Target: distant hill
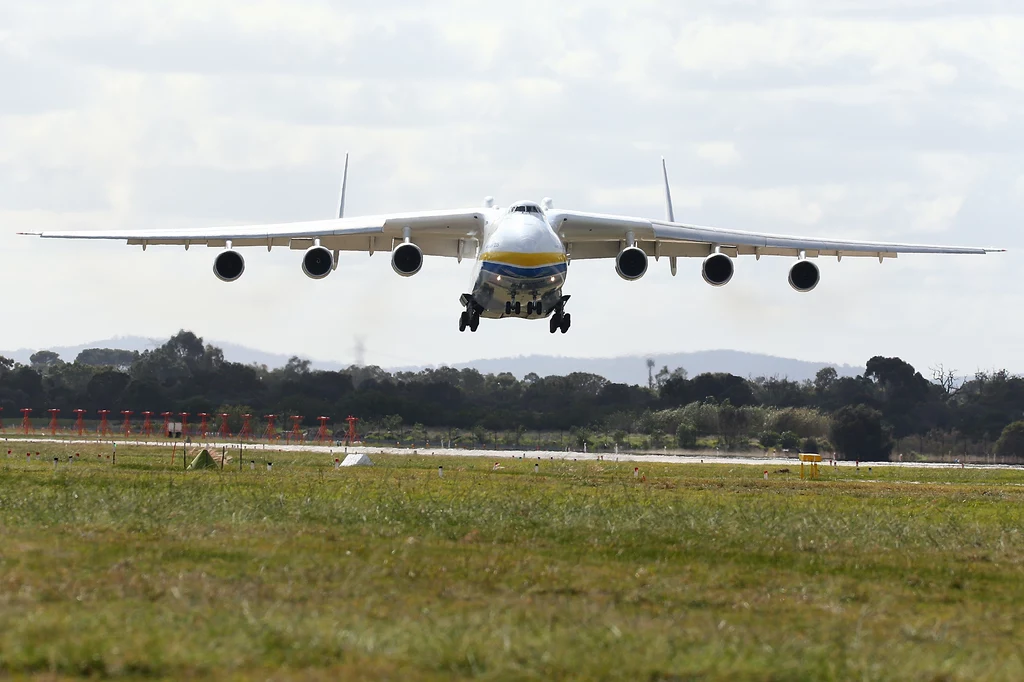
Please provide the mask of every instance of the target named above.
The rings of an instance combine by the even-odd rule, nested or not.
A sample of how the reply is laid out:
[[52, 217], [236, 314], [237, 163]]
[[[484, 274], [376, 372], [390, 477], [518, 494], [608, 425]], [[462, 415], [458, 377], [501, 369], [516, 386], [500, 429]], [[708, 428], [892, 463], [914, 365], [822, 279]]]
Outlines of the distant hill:
[[[531, 372], [543, 376], [585, 372], [599, 375], [617, 383], [646, 385], [648, 378], [646, 360], [651, 357], [655, 363], [655, 372], [666, 366], [671, 370], [685, 368], [691, 377], [704, 372], [727, 372], [745, 377], [772, 376], [798, 381], [813, 379], [818, 370], [827, 366], [835, 367], [840, 376], [856, 376], [864, 371], [864, 367], [798, 360], [730, 350], [710, 350], [681, 353], [622, 356], [611, 358], [578, 358], [538, 355], [476, 360], [454, 366], [473, 368], [483, 373], [509, 372], [520, 378]], [[70, 363], [86, 348], [108, 348], [143, 352], [157, 347], [167, 340], [132, 336], [124, 336], [72, 346], [48, 348]], [[221, 348], [227, 360], [246, 364], [257, 363], [273, 368], [285, 365], [290, 355], [262, 351], [238, 344], [207, 339], [206, 342]], [[24, 364], [29, 364], [29, 358], [37, 349], [19, 349], [0, 353]], [[312, 360], [313, 368], [324, 370], [343, 370], [346, 365], [332, 361]], [[388, 368], [392, 371], [420, 371], [424, 366]]]
[[[45, 349], [55, 352], [66, 362], [73, 362], [81, 351], [90, 348], [105, 348], [144, 352], [163, 345], [168, 340], [133, 336], [123, 336], [71, 346], [51, 347]], [[204, 339], [204, 342], [223, 349], [226, 360], [246, 364], [257, 363], [266, 365], [271, 368], [284, 366], [291, 356], [286, 354], [280, 354], [262, 351], [235, 343]], [[0, 355], [7, 357], [26, 365], [30, 363], [29, 357], [39, 349], [20, 349], [11, 351], [0, 351]], [[313, 365], [316, 369], [327, 370], [339, 370], [348, 366], [341, 363], [326, 361], [313, 361]]]
[[55, 352], [66, 362], [73, 362], [81, 351], [90, 348], [103, 348], [143, 352], [157, 347], [165, 343], [166, 339], [160, 340], [134, 336], [124, 336], [74, 346], [48, 347], [32, 349], [25, 348], [14, 350], [0, 351], [0, 356], [4, 356], [26, 365], [30, 364], [30, 356], [39, 350], [49, 350]]
[[542, 376], [568, 374], [574, 372], [585, 372], [600, 375], [616, 383], [647, 385], [648, 378], [647, 359], [652, 358], [655, 363], [654, 373], [667, 366], [669, 371], [684, 367], [691, 377], [706, 372], [728, 372], [742, 377], [775, 376], [796, 381], [813, 379], [819, 370], [828, 366], [834, 367], [840, 376], [855, 376], [863, 373], [864, 368], [825, 362], [805, 361], [730, 350], [711, 350], [681, 353], [622, 356], [611, 358], [578, 358], [537, 355], [494, 359], [481, 359], [458, 365], [456, 367], [471, 367], [483, 373], [509, 372], [520, 378], [532, 372]]

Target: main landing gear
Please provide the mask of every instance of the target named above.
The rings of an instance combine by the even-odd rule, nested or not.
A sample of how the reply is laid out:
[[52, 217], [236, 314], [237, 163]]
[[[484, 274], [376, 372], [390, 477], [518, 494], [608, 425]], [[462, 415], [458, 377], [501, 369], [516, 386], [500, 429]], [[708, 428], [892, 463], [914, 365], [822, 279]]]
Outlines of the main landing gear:
[[463, 311], [460, 316], [459, 327], [459, 331], [464, 332], [468, 327], [471, 332], [476, 332], [478, 328], [480, 320], [479, 314], [474, 311], [472, 313], [469, 311]]
[[563, 335], [568, 331], [571, 325], [571, 315], [564, 312], [564, 307], [566, 302], [570, 296], [563, 296], [549, 320], [549, 330], [552, 335], [559, 330]]
[[467, 309], [461, 313], [459, 323], [459, 331], [464, 332], [468, 327], [471, 332], [476, 332], [479, 325], [482, 308], [468, 295], [464, 295], [461, 300]]

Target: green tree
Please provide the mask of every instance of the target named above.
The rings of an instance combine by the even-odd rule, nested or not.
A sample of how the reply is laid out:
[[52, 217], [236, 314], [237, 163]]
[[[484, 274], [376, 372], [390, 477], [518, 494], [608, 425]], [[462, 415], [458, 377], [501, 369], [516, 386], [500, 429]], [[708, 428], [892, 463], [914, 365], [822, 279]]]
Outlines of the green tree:
[[381, 419], [381, 428], [386, 434], [388, 440], [395, 440], [395, 434], [401, 430], [404, 421], [400, 415], [388, 415]]
[[679, 447], [685, 449], [691, 449], [697, 447], [697, 439], [698, 435], [696, 427], [686, 422], [681, 422], [676, 430], [676, 439]]
[[799, 437], [796, 433], [789, 431], [781, 433], [779, 443], [784, 450], [793, 450], [797, 449], [800, 443]]
[[574, 427], [571, 432], [572, 443], [577, 449], [582, 450], [585, 445], [592, 442], [592, 437], [587, 429], [580, 427]]
[[311, 361], [307, 359], [303, 359], [293, 355], [287, 362], [284, 368], [284, 373], [287, 375], [304, 375], [310, 373]]
[[127, 373], [131, 366], [140, 356], [140, 352], [119, 349], [99, 348], [81, 350], [75, 360], [75, 364], [99, 367], [111, 367]]
[[889, 431], [883, 424], [881, 413], [863, 404], [841, 408], [833, 417], [830, 438], [837, 451], [849, 459], [856, 459], [866, 461], [887, 461], [893, 448], [893, 443]]
[[1024, 421], [1016, 421], [1006, 426], [1003, 430], [996, 444], [995, 449], [997, 455], [1009, 457], [1020, 457], [1024, 456]]
[[130, 376], [112, 369], [108, 369], [94, 375], [87, 385], [86, 390], [89, 398], [98, 409], [116, 409], [120, 404], [121, 397], [130, 382]]
[[426, 443], [427, 435], [425, 426], [421, 423], [418, 422], [411, 427], [410, 435], [414, 443], [421, 446]]
[[749, 410], [735, 407], [728, 400], [719, 407], [719, 431], [728, 449], [734, 449], [746, 442], [751, 422]]
[[53, 366], [60, 364], [63, 362], [58, 354], [52, 351], [46, 350], [40, 350], [30, 356], [31, 367], [36, 370], [43, 371]]
[[937, 402], [940, 392], [939, 387], [927, 380], [908, 363], [899, 358], [888, 358], [877, 356], [870, 359], [867, 363], [864, 377], [874, 382], [881, 399], [879, 408], [886, 422], [892, 426], [896, 438], [902, 438], [915, 433], [924, 433], [934, 425], [936, 416], [934, 408], [929, 410], [927, 405], [928, 401]]
[[830, 390], [838, 378], [837, 370], [833, 367], [824, 367], [817, 372], [813, 383], [815, 391], [820, 394], [825, 394]]
[[780, 442], [780, 436], [777, 432], [768, 430], [770, 431], [764, 431], [760, 434], [759, 441], [760, 444], [763, 448], [768, 449], [778, 446]]

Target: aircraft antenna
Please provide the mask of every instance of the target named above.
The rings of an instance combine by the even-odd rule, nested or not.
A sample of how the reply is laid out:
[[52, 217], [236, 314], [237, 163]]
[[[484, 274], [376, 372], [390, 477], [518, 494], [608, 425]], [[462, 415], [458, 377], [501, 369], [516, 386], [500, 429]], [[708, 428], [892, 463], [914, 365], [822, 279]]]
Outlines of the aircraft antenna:
[[666, 162], [664, 157], [662, 157], [662, 163], [664, 183], [666, 210], [666, 218], [668, 222], [675, 222], [674, 217], [674, 213], [669, 182]]
[[338, 218], [344, 218], [347, 184], [347, 176], [349, 160], [349, 153], [346, 152], [340, 196], [338, 214]]

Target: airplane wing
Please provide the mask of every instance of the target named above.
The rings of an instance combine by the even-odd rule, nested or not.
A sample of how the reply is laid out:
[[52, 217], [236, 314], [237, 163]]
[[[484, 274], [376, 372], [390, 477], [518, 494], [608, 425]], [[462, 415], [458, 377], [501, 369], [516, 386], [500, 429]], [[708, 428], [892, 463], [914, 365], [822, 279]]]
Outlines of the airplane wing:
[[668, 220], [664, 221], [566, 210], [550, 210], [547, 214], [549, 222], [565, 243], [572, 259], [615, 258], [626, 244], [631, 233], [637, 246], [651, 256], [686, 257], [705, 257], [717, 251], [732, 257], [740, 255], [806, 257], [833, 256], [839, 258], [853, 256], [885, 258], [895, 258], [900, 254], [982, 254], [1004, 250], [991, 248], [925, 245], [828, 239], [810, 237], [779, 235], [691, 225]]
[[455, 257], [472, 256], [475, 251], [475, 242], [483, 233], [486, 212], [478, 208], [441, 211], [431, 211], [265, 225], [157, 230], [65, 231], [26, 232], [20, 233], [52, 239], [124, 240], [130, 245], [140, 245], [144, 248], [153, 245], [201, 245], [224, 248], [230, 243], [232, 248], [251, 246], [282, 247], [298, 250], [309, 249], [318, 239], [321, 246], [331, 251], [390, 251], [408, 235], [426, 255]]

